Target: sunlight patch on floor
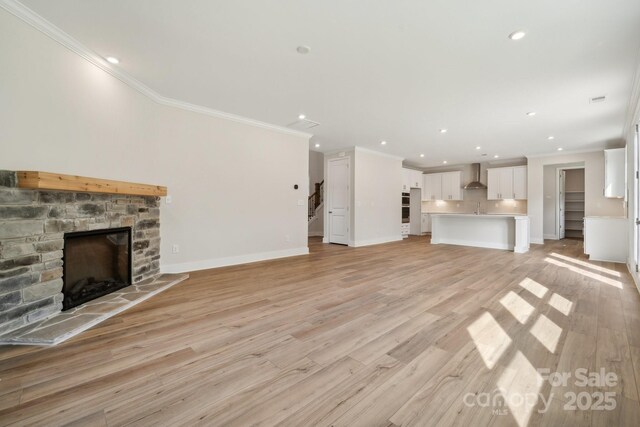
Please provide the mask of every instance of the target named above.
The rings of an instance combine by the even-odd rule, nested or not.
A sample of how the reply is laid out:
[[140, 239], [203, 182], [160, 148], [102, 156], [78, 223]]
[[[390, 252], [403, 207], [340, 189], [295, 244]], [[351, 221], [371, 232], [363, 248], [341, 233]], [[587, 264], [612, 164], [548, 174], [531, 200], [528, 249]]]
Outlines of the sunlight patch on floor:
[[554, 353], [562, 333], [562, 329], [552, 321], [542, 314], [541, 314], [532, 327], [530, 331], [533, 336], [537, 338], [539, 342], [543, 344], [551, 353]]
[[623, 287], [621, 282], [587, 270], [562, 262], [553, 258], [546, 257], [545, 261], [560, 267], [564, 267], [571, 271], [596, 280], [609, 285], [617, 288], [622, 289]]
[[529, 278], [526, 278], [520, 282], [519, 285], [530, 292], [534, 295], [539, 298], [543, 298], [549, 289], [537, 282]]
[[573, 303], [560, 295], [553, 293], [548, 302], [551, 306], [566, 316], [568, 316], [571, 310]]
[[535, 308], [520, 296], [514, 292], [510, 291], [499, 301], [521, 324], [525, 324], [529, 318], [531, 314], [535, 311]]
[[[522, 427], [526, 426], [538, 401], [538, 395], [543, 385], [544, 380], [536, 369], [520, 351], [518, 351], [503, 374], [501, 376], [497, 383], [498, 388], [504, 397], [505, 401], [518, 425]], [[510, 374], [516, 371], [516, 375]]]
[[492, 369], [513, 340], [509, 336], [490, 313], [486, 312], [467, 328], [467, 330], [474, 342], [487, 368]]
[[549, 255], [581, 266], [582, 266], [616, 277], [622, 277], [621, 273], [617, 271], [591, 264], [585, 261], [579, 260], [562, 255], [556, 253], [552, 253]]

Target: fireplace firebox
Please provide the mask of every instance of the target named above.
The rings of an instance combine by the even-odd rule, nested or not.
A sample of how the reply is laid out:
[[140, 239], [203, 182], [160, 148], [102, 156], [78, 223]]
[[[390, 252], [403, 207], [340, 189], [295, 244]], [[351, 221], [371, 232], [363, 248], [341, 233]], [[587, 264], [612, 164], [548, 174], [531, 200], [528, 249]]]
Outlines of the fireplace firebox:
[[63, 274], [63, 310], [67, 310], [99, 297], [128, 286], [132, 284], [131, 268], [132, 260], [131, 227], [68, 233], [64, 234]]

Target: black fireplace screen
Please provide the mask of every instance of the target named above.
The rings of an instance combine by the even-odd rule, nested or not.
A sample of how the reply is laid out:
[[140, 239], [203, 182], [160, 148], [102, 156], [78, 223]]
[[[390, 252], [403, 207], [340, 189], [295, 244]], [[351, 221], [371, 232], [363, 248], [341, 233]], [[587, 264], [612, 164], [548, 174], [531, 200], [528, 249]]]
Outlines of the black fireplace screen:
[[91, 300], [115, 291], [131, 284], [131, 228], [127, 227], [65, 234], [64, 251], [63, 296], [63, 310], [67, 310]]

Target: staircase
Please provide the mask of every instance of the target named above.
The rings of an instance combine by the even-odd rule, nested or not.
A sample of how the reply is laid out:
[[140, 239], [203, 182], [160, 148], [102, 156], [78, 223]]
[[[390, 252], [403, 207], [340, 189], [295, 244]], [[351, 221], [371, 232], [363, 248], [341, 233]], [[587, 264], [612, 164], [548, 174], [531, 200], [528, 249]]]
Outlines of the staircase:
[[309, 196], [308, 201], [308, 218], [309, 224], [316, 219], [318, 210], [322, 205], [324, 201], [324, 180], [319, 183], [315, 183], [315, 190], [313, 194]]

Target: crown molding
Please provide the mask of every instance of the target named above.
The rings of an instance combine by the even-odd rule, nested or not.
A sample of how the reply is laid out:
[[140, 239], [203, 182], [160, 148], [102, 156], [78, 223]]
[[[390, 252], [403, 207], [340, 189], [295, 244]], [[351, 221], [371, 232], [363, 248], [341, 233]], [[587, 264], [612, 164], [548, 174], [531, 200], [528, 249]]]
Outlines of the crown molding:
[[578, 150], [568, 150], [559, 152], [557, 151], [546, 154], [542, 154], [528, 155], [526, 157], [527, 159], [534, 158], [555, 157], [559, 157], [571, 155], [575, 155], [592, 153], [597, 152], [603, 152], [606, 148], [599, 148], [601, 149]]
[[16, 0], [0, 0], [0, 7], [17, 17], [76, 54], [159, 104], [167, 106], [236, 122], [309, 139], [314, 135], [307, 133], [225, 112], [167, 97], [160, 94], [118, 67], [114, 67], [102, 57], [84, 45], [76, 39], [23, 4]]

